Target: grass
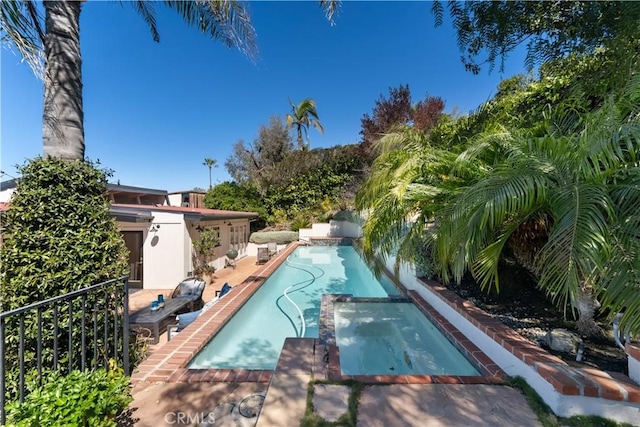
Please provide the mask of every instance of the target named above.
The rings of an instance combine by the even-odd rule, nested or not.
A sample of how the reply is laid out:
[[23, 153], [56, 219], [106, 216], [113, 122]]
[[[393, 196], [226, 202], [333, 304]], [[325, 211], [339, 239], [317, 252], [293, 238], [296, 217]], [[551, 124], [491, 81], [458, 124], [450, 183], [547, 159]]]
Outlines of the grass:
[[506, 384], [516, 388], [521, 391], [540, 422], [545, 427], [632, 427], [632, 425], [627, 423], [619, 423], [612, 420], [597, 416], [587, 416], [557, 417], [553, 413], [549, 407], [529, 384], [522, 377], [514, 377], [507, 380]]
[[[334, 426], [355, 427], [357, 422], [357, 414], [359, 401], [364, 385], [356, 381], [351, 380], [341, 381], [312, 381], [309, 382], [307, 394], [307, 404], [305, 414], [301, 422], [301, 427], [323, 427]], [[333, 422], [326, 421], [316, 414], [315, 414], [313, 405], [314, 387], [317, 384], [342, 385], [350, 387], [351, 391], [349, 396], [347, 412], [340, 417], [337, 421]]]

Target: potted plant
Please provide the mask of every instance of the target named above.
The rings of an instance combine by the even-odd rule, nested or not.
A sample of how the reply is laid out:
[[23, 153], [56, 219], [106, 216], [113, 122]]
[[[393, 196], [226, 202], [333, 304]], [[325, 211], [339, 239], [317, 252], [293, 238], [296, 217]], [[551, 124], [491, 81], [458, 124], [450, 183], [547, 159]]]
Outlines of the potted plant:
[[198, 238], [193, 241], [193, 251], [192, 256], [194, 276], [204, 281], [208, 285], [213, 282], [213, 276], [216, 268], [210, 264], [215, 258], [215, 248], [220, 245], [220, 241], [218, 229], [213, 227], [198, 227], [199, 234]]

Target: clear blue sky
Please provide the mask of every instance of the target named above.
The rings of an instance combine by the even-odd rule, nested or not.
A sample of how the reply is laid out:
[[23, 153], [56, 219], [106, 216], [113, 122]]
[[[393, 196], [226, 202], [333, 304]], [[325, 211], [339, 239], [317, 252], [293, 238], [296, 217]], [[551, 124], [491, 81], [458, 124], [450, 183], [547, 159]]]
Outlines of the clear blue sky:
[[[414, 103], [428, 94], [444, 98], [447, 113], [456, 107], [462, 114], [474, 109], [493, 95], [500, 80], [524, 71], [523, 53], [512, 54], [503, 74], [486, 70], [476, 77], [463, 68], [451, 23], [435, 29], [430, 2], [344, 2], [332, 27], [316, 2], [254, 2], [247, 4], [257, 33], [259, 56], [256, 62], [187, 26], [175, 12], [157, 5], [160, 43], [154, 43], [147, 26], [129, 4], [89, 1], [83, 5], [81, 20], [81, 42], [83, 63], [86, 157], [116, 171], [112, 181], [119, 180], [123, 184], [176, 191], [208, 186], [208, 170], [202, 163], [205, 157], [215, 158], [220, 166], [212, 172], [214, 183], [230, 179], [223, 165], [236, 141], [252, 142], [261, 124], [267, 124], [272, 115], [284, 116], [289, 110], [288, 97], [296, 103], [307, 97], [315, 99], [325, 135], [310, 129], [311, 149], [358, 142], [362, 114], [371, 112], [375, 101], [390, 88], [409, 83]], [[1, 101], [1, 170], [16, 176], [14, 165], [41, 154], [42, 84], [12, 52], [2, 48]]]

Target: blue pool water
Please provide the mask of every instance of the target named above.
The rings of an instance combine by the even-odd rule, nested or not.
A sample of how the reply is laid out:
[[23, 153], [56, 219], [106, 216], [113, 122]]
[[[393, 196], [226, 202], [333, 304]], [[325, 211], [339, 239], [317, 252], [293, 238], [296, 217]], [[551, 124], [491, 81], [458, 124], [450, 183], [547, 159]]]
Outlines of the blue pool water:
[[478, 371], [419, 310], [413, 303], [378, 302], [337, 302], [334, 306], [334, 314], [336, 343], [340, 350], [340, 362], [343, 375], [449, 375], [472, 376], [481, 375]]
[[[393, 283], [385, 276], [376, 278], [352, 246], [311, 246], [297, 248], [288, 258], [266, 281], [222, 329], [191, 361], [188, 368], [221, 368], [274, 369], [286, 337], [318, 337], [319, 317], [322, 294], [351, 294], [357, 297], [383, 297], [400, 294]], [[300, 319], [303, 314], [304, 322]]]

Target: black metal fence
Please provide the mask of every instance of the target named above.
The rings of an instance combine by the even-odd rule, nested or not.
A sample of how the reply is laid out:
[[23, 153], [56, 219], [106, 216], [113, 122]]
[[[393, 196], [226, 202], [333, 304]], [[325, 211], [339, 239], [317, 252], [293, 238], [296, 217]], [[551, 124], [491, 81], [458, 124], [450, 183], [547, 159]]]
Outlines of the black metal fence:
[[115, 359], [126, 375], [130, 375], [130, 364], [128, 295], [129, 285], [127, 275], [117, 279], [111, 280], [20, 308], [0, 313], [0, 425], [6, 422], [6, 403], [17, 400], [23, 403], [27, 390], [27, 383], [41, 384], [46, 373], [55, 371], [67, 373], [73, 370], [97, 369], [108, 366], [110, 359]]

